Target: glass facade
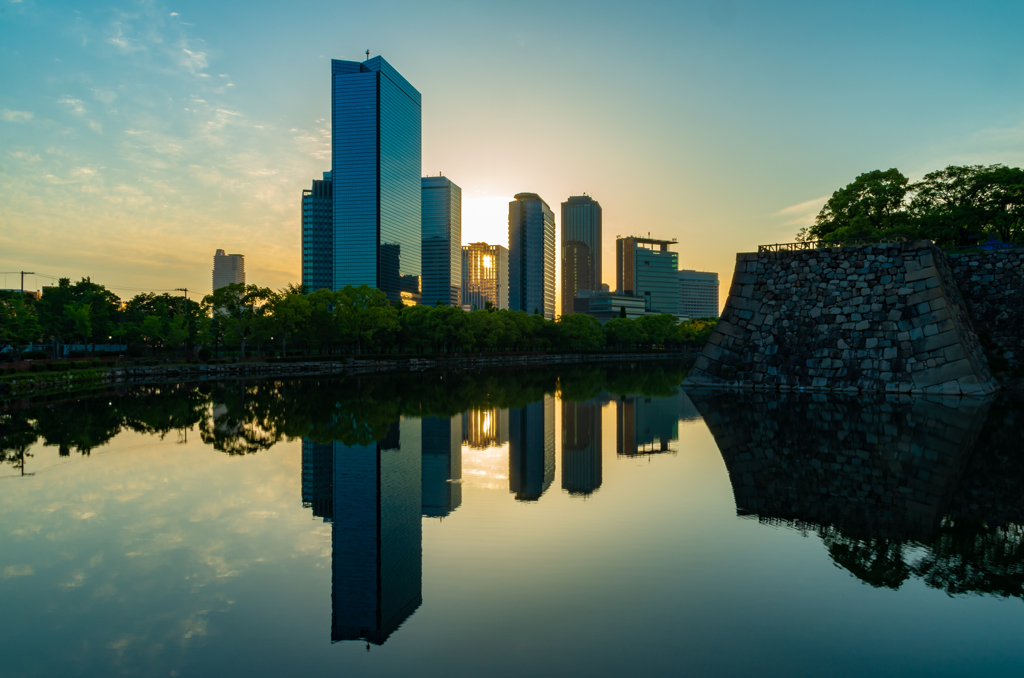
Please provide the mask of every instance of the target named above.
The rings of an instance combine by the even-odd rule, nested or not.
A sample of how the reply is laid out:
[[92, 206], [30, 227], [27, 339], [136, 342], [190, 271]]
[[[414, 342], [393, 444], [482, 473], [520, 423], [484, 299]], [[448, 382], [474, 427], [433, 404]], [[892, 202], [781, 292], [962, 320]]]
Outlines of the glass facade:
[[332, 218], [333, 206], [331, 172], [323, 172], [323, 180], [313, 180], [311, 189], [305, 189], [302, 193], [302, 283], [310, 292], [322, 289], [331, 289], [333, 281], [333, 222]]
[[445, 517], [461, 505], [462, 473], [462, 460], [461, 455], [463, 435], [462, 430], [463, 418], [461, 414], [450, 418], [423, 417], [422, 422], [422, 515], [428, 517]]
[[554, 320], [555, 314], [555, 230], [554, 215], [544, 200], [534, 193], [519, 193], [509, 207], [509, 308], [530, 313], [538, 312], [547, 319]]
[[647, 313], [662, 313], [677, 315], [679, 306], [678, 253], [669, 251], [667, 247], [676, 244], [672, 241], [635, 237], [617, 238], [616, 245], [616, 261], [618, 292], [644, 299]]
[[509, 253], [505, 247], [479, 242], [462, 247], [461, 265], [462, 285], [462, 295], [461, 304], [471, 310], [484, 309], [488, 301], [497, 309], [509, 309], [508, 288]]
[[600, 204], [588, 196], [571, 196], [568, 201], [561, 204], [562, 261], [562, 279], [561, 312], [564, 316], [574, 312], [574, 300], [579, 290], [598, 291], [602, 281], [602, 210]]
[[462, 267], [461, 226], [461, 188], [443, 176], [422, 177], [422, 303], [432, 307], [439, 302], [446, 305], [457, 306], [461, 303]]
[[689, 270], [680, 270], [678, 274], [680, 294], [679, 309], [679, 314], [691, 318], [719, 317], [720, 313], [719, 300], [719, 281], [717, 272], [704, 272]]
[[512, 409], [509, 414], [509, 489], [519, 501], [537, 501], [550, 486], [554, 479], [555, 465], [554, 396], [545, 395], [541, 401], [530, 403], [522, 408]]
[[420, 93], [380, 56], [363, 62], [332, 60], [333, 289], [365, 284], [382, 289], [393, 303], [413, 300], [420, 292], [421, 258], [421, 100]]
[[602, 485], [602, 452], [601, 419], [602, 401], [575, 402], [562, 400], [562, 489], [575, 496], [586, 496], [597, 490]]

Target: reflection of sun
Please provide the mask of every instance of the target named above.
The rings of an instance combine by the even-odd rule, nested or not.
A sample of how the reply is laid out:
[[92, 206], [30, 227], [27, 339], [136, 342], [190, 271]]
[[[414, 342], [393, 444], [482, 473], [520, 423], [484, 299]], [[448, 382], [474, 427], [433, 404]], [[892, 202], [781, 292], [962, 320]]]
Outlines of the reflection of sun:
[[509, 445], [505, 445], [490, 447], [483, 449], [475, 449], [468, 446], [462, 446], [462, 476], [464, 485], [488, 489], [499, 489], [506, 490], [508, 486], [508, 465]]

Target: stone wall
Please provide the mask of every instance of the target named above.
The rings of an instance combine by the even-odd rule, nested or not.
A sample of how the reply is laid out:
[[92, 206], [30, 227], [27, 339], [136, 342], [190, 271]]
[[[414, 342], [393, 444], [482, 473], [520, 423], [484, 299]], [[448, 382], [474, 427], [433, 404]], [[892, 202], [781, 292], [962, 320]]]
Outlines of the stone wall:
[[1002, 378], [1024, 378], [1024, 304], [1021, 299], [1024, 292], [1024, 248], [949, 254], [950, 267], [955, 280], [964, 297], [974, 325], [979, 334], [993, 370]]
[[713, 335], [685, 381], [687, 386], [729, 386], [771, 390], [809, 389], [900, 393], [987, 394], [998, 389], [946, 257], [929, 240], [822, 249], [739, 254], [728, 301]]

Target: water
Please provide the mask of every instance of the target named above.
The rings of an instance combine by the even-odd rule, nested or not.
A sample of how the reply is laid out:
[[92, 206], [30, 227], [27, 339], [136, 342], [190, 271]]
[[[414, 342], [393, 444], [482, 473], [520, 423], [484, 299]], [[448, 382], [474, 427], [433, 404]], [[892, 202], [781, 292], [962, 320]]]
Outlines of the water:
[[442, 675], [704, 675], [1019, 675], [1024, 664], [1024, 590], [1022, 401], [1006, 395], [986, 400], [852, 398], [678, 391], [681, 371], [645, 365], [564, 370], [146, 386], [0, 413], [0, 516], [0, 673], [5, 676]]

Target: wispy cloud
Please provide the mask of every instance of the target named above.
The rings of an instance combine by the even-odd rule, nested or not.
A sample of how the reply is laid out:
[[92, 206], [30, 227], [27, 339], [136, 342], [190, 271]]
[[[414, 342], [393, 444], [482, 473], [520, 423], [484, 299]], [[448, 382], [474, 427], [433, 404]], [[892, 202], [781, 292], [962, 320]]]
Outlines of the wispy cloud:
[[34, 113], [29, 111], [22, 111], [5, 109], [0, 109], [0, 119], [7, 122], [16, 122], [20, 123], [25, 122], [29, 122], [34, 117]]
[[781, 217], [786, 219], [785, 224], [796, 226], [809, 226], [813, 224], [815, 218], [821, 210], [825, 203], [831, 196], [827, 195], [800, 203], [786, 207], [773, 214], [774, 217]]
[[72, 112], [77, 115], [82, 115], [85, 111], [82, 100], [68, 96], [62, 97], [64, 98], [57, 99], [57, 103], [63, 104], [69, 107]]
[[189, 49], [185, 46], [181, 46], [181, 62], [183, 66], [193, 73], [209, 77], [208, 74], [202, 74], [198, 72], [208, 67], [206, 52], [198, 51], [194, 51]]
[[125, 52], [133, 52], [145, 49], [145, 46], [138, 39], [129, 37], [125, 34], [125, 26], [120, 22], [114, 22], [113, 27], [115, 34], [107, 39], [108, 43]]

